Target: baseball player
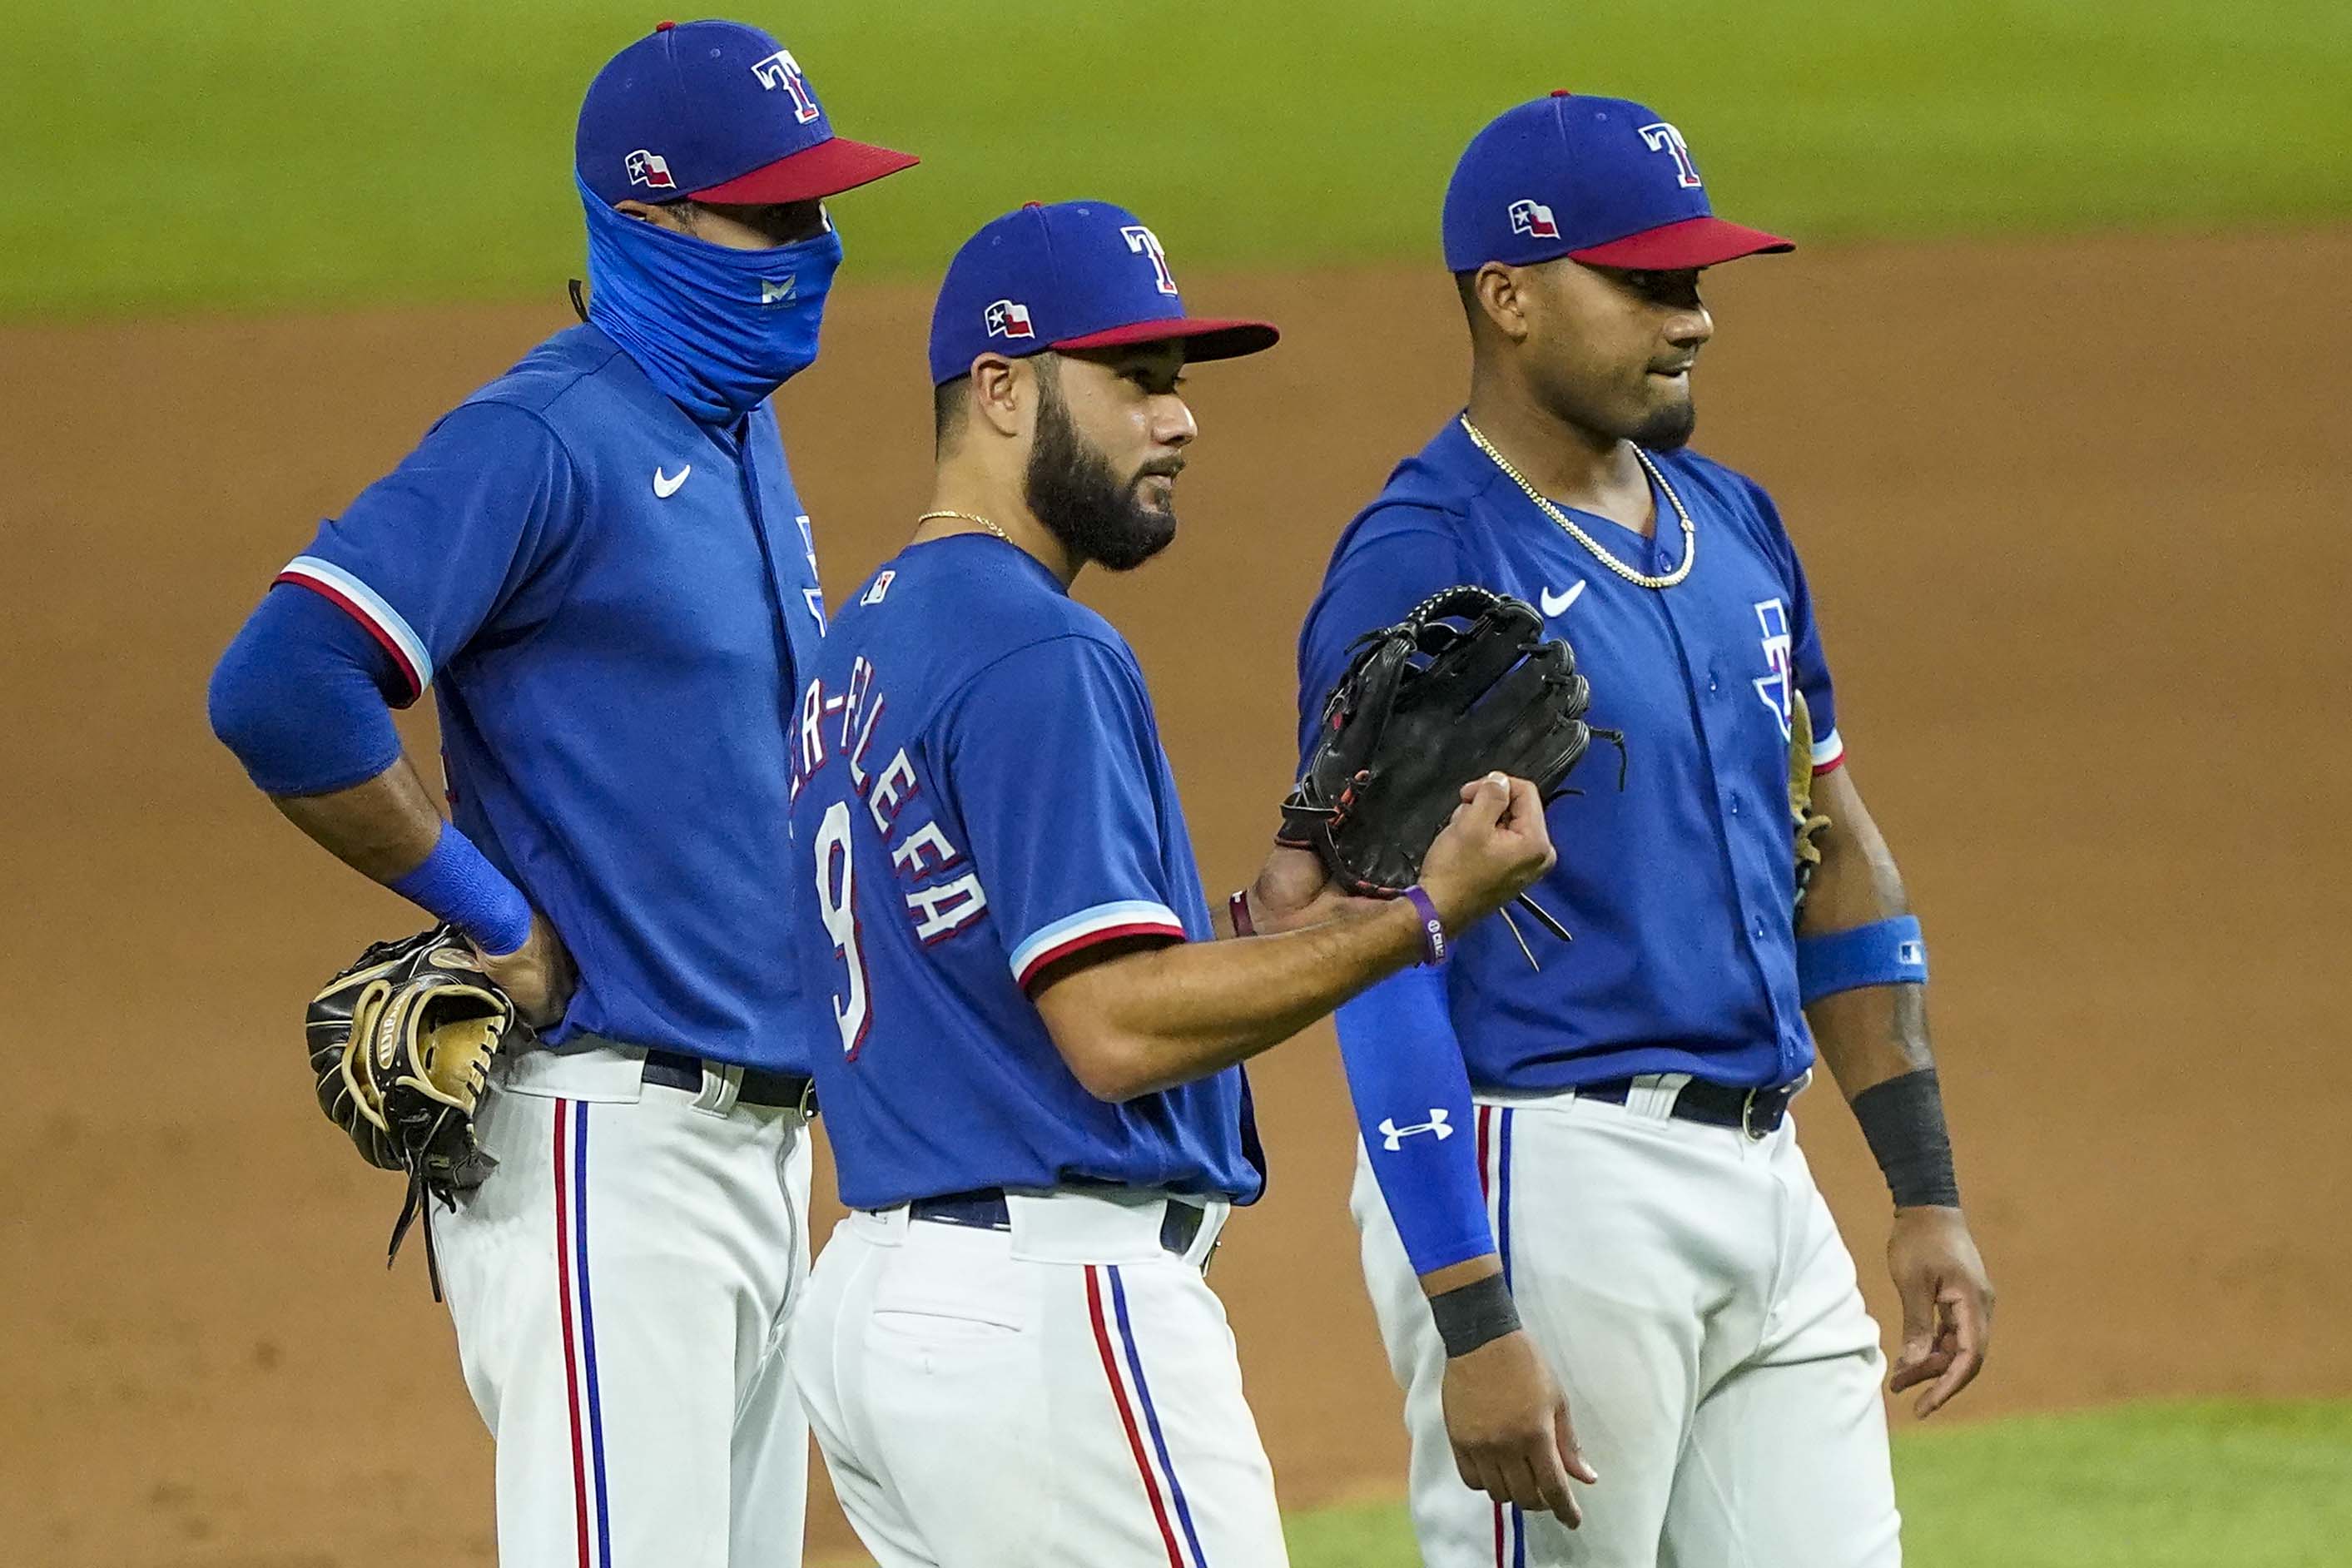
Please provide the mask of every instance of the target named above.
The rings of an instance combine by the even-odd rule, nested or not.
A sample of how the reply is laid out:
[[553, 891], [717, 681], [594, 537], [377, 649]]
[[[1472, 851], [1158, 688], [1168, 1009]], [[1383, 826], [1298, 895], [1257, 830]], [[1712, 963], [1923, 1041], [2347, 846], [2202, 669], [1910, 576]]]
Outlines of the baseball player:
[[[786, 721], [824, 628], [808, 515], [794, 488], [768, 396], [814, 360], [826, 292], [843, 254], [823, 199], [912, 164], [911, 156], [838, 138], [794, 56], [757, 27], [707, 20], [661, 28], [621, 51], [589, 86], [578, 124], [575, 177], [586, 214], [591, 297], [583, 324], [555, 335], [439, 421], [399, 468], [364, 491], [287, 566], [219, 664], [211, 689], [214, 726], [289, 819], [344, 861], [459, 928], [539, 1033], [539, 1047], [501, 1057], [476, 1128], [499, 1168], [469, 1199], [430, 1220], [468, 1388], [497, 1441], [498, 1542], [508, 1567], [798, 1563], [804, 1501], [805, 1430], [780, 1357], [787, 1309], [805, 1271], [810, 1047], [787, 934], [806, 883], [777, 874], [788, 857]], [[412, 702], [435, 685], [453, 821], [444, 821], [401, 748], [388, 710]]]
[[1230, 1331], [1202, 1274], [1232, 1205], [1255, 1200], [1265, 1177], [1239, 1064], [1508, 899], [1550, 860], [1532, 784], [1492, 774], [1468, 789], [1411, 895], [1391, 904], [1339, 899], [1310, 856], [1283, 850], [1229, 907], [1255, 936], [1232, 941], [1234, 912], [1213, 923], [1141, 673], [1124, 639], [1067, 591], [1086, 564], [1134, 568], [1172, 540], [1174, 484], [1196, 430], [1178, 384], [1186, 363], [1260, 352], [1276, 340], [1267, 324], [1189, 317], [1154, 233], [1118, 206], [1090, 202], [1025, 207], [988, 224], [954, 257], [937, 300], [929, 347], [939, 432], [935, 495], [910, 543], [853, 595], [802, 697], [793, 768], [795, 879], [814, 894], [807, 988], [831, 1020], [815, 1068], [849, 1215], [823, 1252], [795, 1324], [792, 1365], [845, 1512], [885, 1568], [1192, 1568], [1286, 1561], [1269, 1468], [1242, 1389]]
[[[1355, 638], [1442, 586], [1466, 580], [1534, 602], [1592, 680], [1591, 721], [1624, 731], [1628, 779], [1554, 803], [1551, 826], [1571, 847], [1532, 894], [1574, 932], [1535, 966], [1496, 923], [1468, 932], [1446, 969], [1400, 975], [1338, 1010], [1346, 1066], [1364, 1138], [1353, 1204], [1369, 1286], [1407, 1410], [1414, 1528], [1433, 1568], [1681, 1564], [1832, 1568], [1899, 1561], [1875, 1330], [1787, 1114], [1820, 1051], [1861, 1122], [1897, 1204], [1888, 1255], [1906, 1315], [1894, 1388], [1925, 1384], [1923, 1415], [1967, 1386], [1985, 1354], [1992, 1295], [1960, 1208], [1924, 1016], [1925, 951], [1894, 864], [1852, 780], [1805, 574], [1771, 500], [1759, 484], [1684, 449], [1694, 426], [1691, 366], [1713, 329], [1697, 290], [1702, 268], [1789, 244], [1717, 218], [1682, 133], [1651, 109], [1619, 100], [1558, 93], [1507, 110], [1471, 141], [1446, 191], [1442, 234], [1473, 343], [1470, 401], [1344, 531], [1299, 643], [1305, 741]], [[1816, 736], [1802, 769], [1830, 821], [1801, 922], [1792, 921], [1791, 734], [1805, 706]]]

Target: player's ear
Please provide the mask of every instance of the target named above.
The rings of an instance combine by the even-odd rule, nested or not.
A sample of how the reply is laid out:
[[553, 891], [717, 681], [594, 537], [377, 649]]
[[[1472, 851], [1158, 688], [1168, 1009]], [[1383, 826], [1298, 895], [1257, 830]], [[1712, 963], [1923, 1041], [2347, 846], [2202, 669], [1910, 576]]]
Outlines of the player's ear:
[[667, 205], [657, 205], [625, 199], [614, 205], [614, 210], [624, 216], [648, 223], [674, 233], [691, 233], [691, 219], [694, 204], [688, 200]]
[[1035, 402], [1034, 377], [1024, 373], [1019, 363], [996, 354], [984, 353], [974, 359], [969, 376], [973, 414], [1002, 436], [1013, 437], [1021, 433], [1024, 408]]
[[1526, 279], [1522, 270], [1490, 261], [1480, 268], [1472, 279], [1469, 292], [1471, 306], [1491, 329], [1514, 343], [1525, 341], [1530, 331], [1523, 289]]

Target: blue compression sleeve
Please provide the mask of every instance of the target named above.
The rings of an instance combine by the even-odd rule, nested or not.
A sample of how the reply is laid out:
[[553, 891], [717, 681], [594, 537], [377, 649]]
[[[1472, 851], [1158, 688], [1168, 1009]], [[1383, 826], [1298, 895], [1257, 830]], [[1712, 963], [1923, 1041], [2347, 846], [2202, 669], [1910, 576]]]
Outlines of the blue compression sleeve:
[[1447, 1005], [1443, 974], [1418, 968], [1402, 972], [1339, 1007], [1336, 1017], [1345, 1069], [1370, 1164], [1415, 1273], [1422, 1274], [1496, 1251], [1480, 1183], [1469, 1080]]
[[399, 760], [402, 746], [391, 716], [389, 693], [404, 698], [408, 690], [389, 656], [369, 632], [332, 602], [297, 584], [272, 586], [215, 667], [208, 692], [209, 718], [215, 735], [237, 756], [256, 785], [272, 795], [310, 795], [346, 788], [373, 778]]
[[387, 886], [437, 918], [453, 924], [488, 954], [502, 955], [520, 950], [530, 935], [533, 913], [526, 898], [455, 825], [445, 823], [433, 849], [420, 865]]
[[1797, 942], [1801, 1000], [1806, 1006], [1825, 996], [1848, 990], [1876, 985], [1927, 983], [1928, 972], [1920, 923], [1916, 917], [1906, 915], [1801, 939]]

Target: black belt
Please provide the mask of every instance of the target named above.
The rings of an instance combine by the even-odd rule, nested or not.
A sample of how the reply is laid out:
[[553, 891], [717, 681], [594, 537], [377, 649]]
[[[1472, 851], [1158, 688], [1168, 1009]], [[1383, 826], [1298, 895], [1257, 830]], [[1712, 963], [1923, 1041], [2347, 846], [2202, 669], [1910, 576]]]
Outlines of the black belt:
[[[1685, 1083], [1675, 1097], [1670, 1114], [1675, 1118], [1739, 1130], [1751, 1138], [1760, 1139], [1777, 1131], [1786, 1118], [1789, 1105], [1806, 1079], [1772, 1089], [1742, 1089], [1694, 1079]], [[1576, 1088], [1577, 1096], [1622, 1105], [1628, 1101], [1636, 1081], [1629, 1077]]]
[[[737, 1104], [796, 1110], [805, 1118], [815, 1113], [814, 1079], [807, 1076], [745, 1067], [736, 1098]], [[724, 1073], [728, 1064], [706, 1063], [702, 1058], [667, 1050], [647, 1049], [642, 1081], [698, 1094], [704, 1087], [706, 1069]]]
[[[992, 1188], [918, 1200], [908, 1205], [909, 1218], [974, 1228], [1009, 1232], [1011, 1226], [1009, 1206], [1003, 1190]], [[1181, 1256], [1189, 1253], [1204, 1220], [1206, 1210], [1192, 1203], [1172, 1196], [1165, 1205], [1160, 1240], [1164, 1250]]]

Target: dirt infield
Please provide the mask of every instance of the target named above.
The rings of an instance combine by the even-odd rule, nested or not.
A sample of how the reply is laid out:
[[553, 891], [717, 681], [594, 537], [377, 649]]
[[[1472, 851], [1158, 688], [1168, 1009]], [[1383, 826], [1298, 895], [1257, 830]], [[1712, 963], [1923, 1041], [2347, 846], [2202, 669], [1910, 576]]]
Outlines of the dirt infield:
[[[1710, 288], [1722, 334], [1701, 371], [1701, 447], [1771, 485], [1810, 563], [1857, 770], [1936, 937], [1936, 1020], [1970, 1204], [2003, 1297], [1997, 1356], [1967, 1415], [2166, 1393], [2351, 1394], [2348, 1075], [2344, 688], [2352, 316], [2320, 308], [2352, 268], [2352, 233], [2289, 237], [1814, 252], [1728, 269]], [[440, 409], [566, 319], [557, 282], [543, 308], [0, 332], [6, 938], [0, 945], [0, 1193], [4, 1194], [0, 1558], [62, 1565], [440, 1563], [491, 1560], [489, 1453], [414, 1249], [389, 1281], [376, 1264], [398, 1184], [361, 1169], [317, 1115], [297, 1054], [297, 1008], [316, 976], [408, 917], [301, 843], [248, 788], [203, 725], [209, 663], [274, 569]], [[1195, 308], [1265, 310], [1289, 331], [1277, 353], [1193, 378], [1203, 437], [1183, 487], [1184, 537], [1164, 563], [1084, 592], [1129, 631], [1150, 672], [1213, 889], [1253, 864], [1287, 769], [1292, 637], [1338, 524], [1459, 397], [1458, 324], [1443, 278], [1417, 273], [1192, 281]], [[1318, 1031], [1256, 1069], [1276, 1174], [1268, 1202], [1235, 1226], [1216, 1270], [1288, 1501], [1397, 1485], [1402, 1440], [1352, 1260], [1342, 1198], [1350, 1132], [1328, 1034]], [[823, 365], [782, 400], [794, 458], [836, 595], [898, 543], [925, 492], [929, 428], [920, 369], [927, 298], [853, 289], [840, 296]], [[1807, 1143], [1875, 1289], [1884, 1200], [1849, 1120], [1819, 1090], [1803, 1101]]]

